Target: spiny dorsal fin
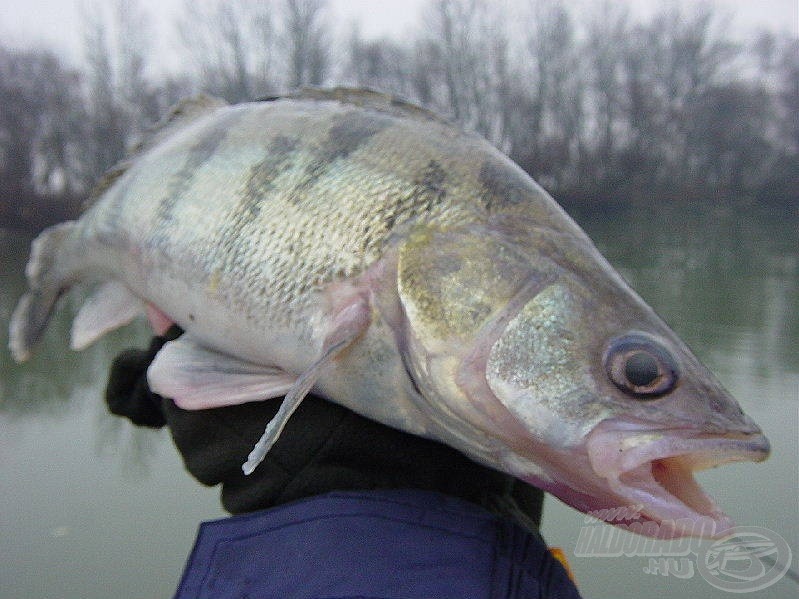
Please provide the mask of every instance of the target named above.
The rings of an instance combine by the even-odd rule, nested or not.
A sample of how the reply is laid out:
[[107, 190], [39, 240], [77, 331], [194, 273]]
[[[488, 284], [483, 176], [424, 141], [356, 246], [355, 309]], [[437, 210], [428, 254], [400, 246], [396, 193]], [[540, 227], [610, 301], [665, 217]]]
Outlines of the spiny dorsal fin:
[[193, 96], [184, 98], [171, 107], [166, 116], [147, 131], [140, 142], [132, 148], [129, 158], [134, 155], [139, 154], [154, 146], [167, 134], [178, 127], [183, 127], [195, 120], [229, 104], [225, 100], [203, 93]]
[[141, 140], [134, 144], [125, 158], [115, 164], [106, 171], [92, 189], [85, 204], [84, 209], [92, 205], [104, 192], [110, 188], [117, 179], [125, 173], [134, 158], [154, 146], [165, 137], [179, 127], [183, 127], [197, 119], [227, 105], [224, 100], [202, 93], [197, 95], [185, 98], [173, 105], [164, 118], [146, 131]]
[[365, 88], [354, 88], [344, 87], [328, 88], [305, 87], [287, 94], [265, 97], [258, 101], [271, 101], [287, 99], [327, 101], [336, 101], [358, 107], [365, 108], [397, 116], [409, 117], [429, 121], [434, 121], [446, 124], [452, 124], [448, 120], [433, 112], [393, 95]]

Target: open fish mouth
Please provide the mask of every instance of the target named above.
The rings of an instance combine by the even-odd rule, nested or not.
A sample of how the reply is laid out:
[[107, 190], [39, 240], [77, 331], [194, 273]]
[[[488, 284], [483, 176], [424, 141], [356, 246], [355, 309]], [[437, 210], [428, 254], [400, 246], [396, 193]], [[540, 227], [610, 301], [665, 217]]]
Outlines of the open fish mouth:
[[587, 444], [589, 461], [596, 475], [602, 478], [609, 489], [622, 503], [619, 507], [637, 508], [642, 520], [656, 523], [656, 530], [649, 529], [643, 533], [662, 538], [687, 536], [718, 537], [735, 524], [694, 479], [694, 472], [731, 462], [742, 461], [762, 461], [768, 457], [770, 449], [769, 442], [759, 430], [748, 433], [709, 434], [689, 429], [663, 429], [647, 428], [638, 423], [615, 421], [599, 424], [589, 436]]

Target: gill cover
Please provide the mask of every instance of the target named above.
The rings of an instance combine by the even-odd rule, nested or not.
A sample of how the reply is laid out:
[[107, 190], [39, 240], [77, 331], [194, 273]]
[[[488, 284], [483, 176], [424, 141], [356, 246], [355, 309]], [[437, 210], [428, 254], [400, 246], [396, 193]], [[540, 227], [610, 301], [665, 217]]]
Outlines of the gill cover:
[[542, 289], [526, 303], [510, 321], [489, 352], [486, 367], [486, 379], [491, 390], [515, 417], [540, 440], [557, 447], [578, 443], [586, 431], [607, 415], [606, 409], [597, 400], [597, 390], [592, 374], [590, 340], [580, 333], [586, 320], [591, 320], [592, 315], [586, 308], [591, 304], [585, 290], [570, 277], [561, 277], [556, 281]]
[[[400, 249], [398, 267], [398, 287], [401, 302], [416, 341], [429, 352], [437, 353], [443, 349], [441, 343], [472, 341], [488, 321], [504, 308], [530, 275], [530, 263], [495, 231], [475, 225], [461, 228], [447, 228], [431, 226], [421, 226], [412, 231]], [[447, 345], [446, 350], [451, 352], [451, 346]]]
[[398, 291], [405, 318], [402, 345], [403, 358], [410, 375], [419, 389], [422, 408], [437, 426], [438, 437], [484, 463], [502, 469], [508, 455], [521, 450], [514, 445], [529, 437], [518, 419], [501, 404], [486, 384], [485, 368], [488, 351], [513, 314], [519, 310], [530, 288], [539, 287], [549, 275], [535, 270], [529, 257], [502, 230], [475, 225], [453, 228], [429, 226], [416, 227], [400, 247], [398, 262]]

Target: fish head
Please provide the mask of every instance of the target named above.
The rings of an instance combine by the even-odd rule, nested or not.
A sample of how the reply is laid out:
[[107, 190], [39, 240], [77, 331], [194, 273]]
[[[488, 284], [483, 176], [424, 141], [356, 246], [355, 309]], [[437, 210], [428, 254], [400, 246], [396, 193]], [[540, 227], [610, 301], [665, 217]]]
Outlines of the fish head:
[[769, 444], [761, 430], [683, 342], [619, 276], [584, 235], [536, 230], [521, 244], [517, 236], [484, 234], [452, 240], [453, 233], [440, 233], [425, 241], [423, 279], [413, 284], [425, 286], [439, 304], [434, 310], [418, 301], [425, 293], [400, 287], [408, 322], [412, 372], [423, 394], [437, 398], [454, 444], [476, 458], [547, 490], [571, 506], [588, 513], [628, 513], [635, 521], [614, 521], [643, 534], [665, 538], [684, 536], [718, 536], [734, 524], [694, 480], [693, 472], [733, 461], [761, 461], [769, 455]]

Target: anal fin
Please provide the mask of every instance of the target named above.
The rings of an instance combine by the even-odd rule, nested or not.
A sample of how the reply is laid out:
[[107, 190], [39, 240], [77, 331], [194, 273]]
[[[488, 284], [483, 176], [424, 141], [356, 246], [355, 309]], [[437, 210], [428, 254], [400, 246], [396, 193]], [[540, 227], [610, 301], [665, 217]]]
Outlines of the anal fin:
[[117, 281], [108, 281], [102, 285], [82, 306], [73, 322], [71, 333], [71, 348], [75, 350], [82, 350], [107, 333], [131, 322], [143, 309], [143, 302], [131, 293], [125, 285]]

